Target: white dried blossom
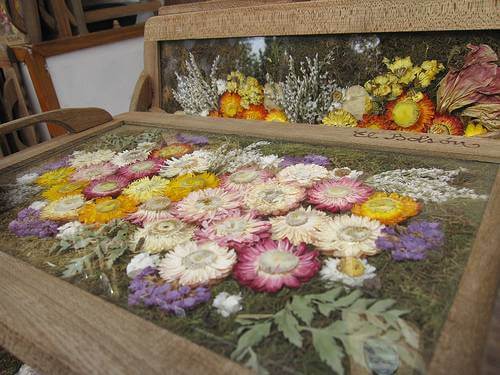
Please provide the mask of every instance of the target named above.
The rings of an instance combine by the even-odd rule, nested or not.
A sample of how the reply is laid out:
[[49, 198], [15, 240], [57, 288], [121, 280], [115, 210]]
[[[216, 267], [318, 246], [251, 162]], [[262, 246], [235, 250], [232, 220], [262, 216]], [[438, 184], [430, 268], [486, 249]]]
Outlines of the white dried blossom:
[[241, 302], [242, 298], [241, 294], [233, 295], [228, 294], [230, 293], [224, 292], [220, 292], [215, 298], [212, 304], [213, 307], [215, 307], [217, 312], [221, 315], [226, 318], [233, 314], [238, 312], [242, 310]]
[[141, 150], [148, 152], [153, 150], [154, 149], [158, 146], [158, 144], [154, 142], [140, 142], [139, 144], [138, 142], [136, 149]]
[[30, 204], [29, 208], [31, 208], [35, 210], [40, 210], [44, 208], [48, 203], [47, 201], [35, 201]]
[[478, 194], [472, 189], [454, 186], [452, 182], [465, 170], [460, 169], [452, 170], [445, 170], [437, 168], [413, 168], [411, 169], [399, 169], [387, 171], [373, 176], [367, 179], [366, 183], [379, 190], [386, 192], [394, 192], [427, 202], [445, 202], [451, 199], [457, 198], [470, 199], [486, 199], [488, 196]]
[[73, 221], [65, 224], [59, 227], [58, 228], [58, 233], [56, 236], [56, 238], [69, 241], [79, 235], [85, 230], [86, 226], [83, 224], [77, 221]]
[[31, 172], [33, 173], [28, 173], [23, 175], [16, 178], [16, 183], [20, 185], [24, 185], [33, 184], [39, 176], [39, 174], [35, 172]]
[[156, 254], [157, 255], [152, 255], [148, 253], [140, 253], [133, 257], [130, 262], [127, 266], [126, 270], [128, 278], [134, 278], [140, 274], [145, 268], [150, 267], [156, 267], [160, 260], [160, 256]]
[[210, 75], [206, 78], [198, 66], [193, 55], [190, 52], [189, 59], [185, 61], [187, 75], [181, 75], [175, 71], [177, 79], [177, 89], [173, 91], [173, 96], [183, 109], [186, 114], [195, 115], [200, 115], [203, 113], [207, 113], [218, 108], [218, 99], [219, 95], [218, 91], [217, 76], [216, 78], [218, 68], [219, 56], [217, 56], [212, 64]]
[[[330, 76], [325, 66], [332, 64], [334, 58], [333, 53], [329, 53], [323, 60], [320, 60], [317, 54], [313, 59], [306, 57], [305, 61], [301, 62], [297, 71], [292, 57], [287, 54], [289, 61], [289, 66], [288, 73], [284, 82], [276, 83], [280, 88], [281, 95], [275, 97], [271, 97], [285, 112], [289, 121], [297, 123], [320, 123], [323, 117], [329, 112], [332, 107], [334, 100], [333, 94], [337, 87], [334, 80]], [[272, 86], [274, 83], [271, 76], [267, 74], [267, 80]]]
[[31, 184], [29, 185], [13, 184], [0, 185], [0, 209], [6, 210], [23, 205], [28, 201], [32, 199], [32, 197], [40, 193], [42, 189], [37, 185]]
[[283, 160], [284, 159], [274, 154], [263, 156], [262, 156], [258, 162], [259, 167], [262, 169], [278, 169], [280, 165], [280, 164]]
[[216, 82], [217, 87], [217, 91], [218, 95], [222, 95], [226, 91], [227, 85], [227, 81], [222, 79], [218, 79]]

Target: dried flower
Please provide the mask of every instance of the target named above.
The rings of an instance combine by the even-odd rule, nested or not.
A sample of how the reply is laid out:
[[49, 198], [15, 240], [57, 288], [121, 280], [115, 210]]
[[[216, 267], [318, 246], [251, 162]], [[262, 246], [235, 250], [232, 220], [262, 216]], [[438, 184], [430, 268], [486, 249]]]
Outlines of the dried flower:
[[126, 271], [128, 278], [135, 278], [145, 269], [149, 267], [156, 268], [160, 260], [160, 255], [152, 255], [148, 253], [140, 253], [133, 257], [127, 266]]
[[16, 183], [20, 185], [27, 185], [35, 183], [37, 179], [39, 176], [39, 174], [35, 172], [31, 172], [33, 173], [27, 173], [23, 175], [16, 178]]
[[150, 253], [157, 253], [174, 249], [178, 245], [190, 240], [193, 236], [194, 232], [194, 227], [176, 219], [172, 218], [173, 219], [166, 219], [145, 224], [143, 228], [137, 228], [131, 240], [131, 248], [138, 250], [139, 243], [141, 245], [140, 250]]
[[80, 194], [76, 195], [72, 195], [60, 198], [51, 202], [42, 209], [40, 215], [42, 219], [60, 221], [69, 221], [78, 219], [78, 210], [85, 204], [85, 200], [83, 195]]
[[308, 196], [308, 202], [316, 206], [316, 208], [333, 212], [342, 212], [350, 210], [355, 204], [364, 202], [372, 194], [373, 190], [372, 188], [356, 180], [352, 180], [346, 177], [340, 178], [341, 179], [324, 181], [316, 184], [307, 192]]
[[126, 150], [116, 154], [112, 159], [111, 162], [119, 167], [122, 167], [139, 161], [143, 161], [147, 159], [151, 151], [151, 150], [139, 148], [135, 148], [137, 149]]
[[172, 219], [173, 215], [169, 212], [172, 207], [172, 203], [170, 199], [166, 197], [160, 196], [156, 196], [158, 197], [153, 197], [141, 204], [138, 210], [125, 218], [132, 223], [138, 225], [143, 225], [149, 223], [166, 219]]
[[365, 201], [362, 203], [356, 204], [352, 209], [353, 214], [366, 217], [377, 220], [384, 224], [389, 225], [397, 224], [419, 213], [421, 209], [421, 205], [410, 197], [400, 195], [396, 193], [390, 193], [376, 192]]
[[337, 282], [340, 282], [350, 287], [358, 287], [362, 286], [364, 281], [375, 277], [376, 268], [368, 263], [367, 261], [368, 260], [350, 257], [340, 259], [336, 258], [331, 258], [326, 260], [324, 265], [320, 272], [321, 278], [329, 284]]
[[69, 164], [73, 167], [78, 168], [87, 167], [104, 163], [111, 161], [115, 155], [114, 151], [107, 149], [101, 149], [91, 152], [81, 151], [77, 151], [73, 152], [70, 158]]
[[301, 164], [313, 164], [325, 167], [327, 167], [331, 164], [330, 159], [324, 156], [320, 155], [313, 154], [309, 154], [302, 157], [298, 156], [284, 156], [279, 166], [281, 168], [285, 168], [292, 165]]
[[216, 175], [206, 172], [198, 175], [190, 174], [181, 175], [171, 180], [165, 190], [165, 195], [169, 197], [172, 201], [176, 202], [181, 200], [188, 196], [191, 192], [209, 188], [215, 188], [219, 186], [219, 180]]
[[248, 209], [254, 210], [261, 215], [280, 215], [285, 213], [292, 209], [297, 208], [305, 197], [305, 190], [298, 186], [285, 184], [273, 181], [270, 181], [253, 186], [243, 198], [245, 205]]
[[293, 184], [302, 187], [306, 188], [310, 187], [314, 184], [324, 179], [328, 176], [328, 170], [324, 167], [319, 165], [313, 164], [301, 164], [303, 163], [289, 166], [279, 171], [276, 177], [279, 182], [283, 184]]
[[89, 181], [93, 180], [98, 179], [112, 175], [118, 170], [117, 166], [109, 162], [103, 163], [80, 168], [72, 175], [71, 174], [70, 180], [74, 182], [79, 181]]
[[97, 180], [92, 181], [83, 191], [83, 193], [87, 199], [92, 199], [100, 197], [112, 196], [115, 197], [119, 195], [122, 191], [129, 183], [129, 181], [126, 177], [118, 175], [110, 175]]
[[241, 294], [233, 295], [228, 294], [230, 293], [224, 292], [220, 292], [214, 299], [212, 305], [220, 315], [221, 315], [225, 318], [242, 310], [241, 302], [242, 298]]
[[203, 150], [198, 150], [178, 158], [174, 157], [165, 161], [160, 171], [160, 175], [164, 177], [171, 178], [178, 175], [194, 173], [201, 173], [205, 172], [210, 168], [211, 152]]
[[121, 195], [114, 199], [110, 197], [98, 198], [93, 201], [88, 201], [79, 211], [79, 220], [86, 224], [104, 224], [110, 222], [111, 220], [124, 218], [126, 216], [137, 210], [136, 202], [132, 199], [126, 196]]
[[153, 176], [151, 177], [146, 177], [136, 180], [129, 185], [123, 190], [123, 194], [129, 197], [138, 202], [144, 202], [154, 197], [159, 196], [164, 196], [169, 182], [169, 180], [158, 176]]
[[18, 212], [16, 219], [10, 222], [8, 227], [10, 231], [20, 237], [35, 236], [40, 238], [51, 237], [57, 233], [58, 224], [56, 222], [49, 220], [42, 220], [40, 217], [40, 211], [30, 208], [26, 208]]
[[185, 143], [200, 146], [207, 145], [209, 142], [208, 138], [204, 136], [190, 135], [192, 134], [183, 133], [181, 133], [176, 135], [176, 140], [181, 143]]
[[118, 174], [126, 178], [130, 181], [152, 176], [158, 173], [164, 161], [160, 159], [147, 159], [147, 160], [135, 162], [120, 168], [118, 171]]

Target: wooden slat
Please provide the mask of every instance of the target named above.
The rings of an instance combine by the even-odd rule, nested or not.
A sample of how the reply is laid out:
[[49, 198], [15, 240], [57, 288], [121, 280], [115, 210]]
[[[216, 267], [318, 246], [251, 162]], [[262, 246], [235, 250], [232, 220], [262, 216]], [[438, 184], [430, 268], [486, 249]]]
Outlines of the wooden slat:
[[500, 146], [497, 140], [482, 138], [474, 138], [403, 132], [370, 129], [350, 128], [340, 128], [317, 125], [295, 124], [285, 124], [237, 119], [225, 119], [158, 113], [127, 113], [114, 118], [133, 124], [145, 126], [154, 126], [228, 134], [244, 135], [299, 142], [305, 142], [326, 145], [340, 145], [350, 147], [357, 147], [361, 146], [368, 149], [385, 150], [392, 152], [421, 153], [443, 157], [496, 162], [500, 164]]
[[250, 372], [233, 362], [190, 342], [101, 299], [32, 267], [0, 251], [0, 344], [16, 356], [44, 373], [54, 375], [116, 375], [128, 374], [132, 375], [197, 374], [250, 374]]
[[228, 9], [240, 7], [244, 7], [262, 5], [275, 4], [296, 2], [303, 1], [309, 1], [307, 0], [210, 0], [206, 1], [198, 1], [185, 4], [167, 5], [160, 8], [158, 12], [159, 15], [164, 15], [184, 13], [212, 10], [221, 9]]
[[129, 111], [143, 112], [147, 112], [151, 108], [152, 102], [152, 97], [153, 93], [152, 91], [151, 80], [148, 75], [142, 72], [139, 77], [136, 83], [132, 97], [130, 105]]
[[153, 108], [161, 108], [161, 89], [160, 68], [159, 63], [160, 65], [159, 48], [158, 43], [154, 42], [144, 42], [144, 73], [149, 79], [152, 85], [152, 104], [151, 104]]
[[497, 0], [446, 0], [442, 1], [428, 0], [415, 1], [411, 0], [328, 0], [311, 3], [305, 2], [282, 4], [273, 4], [263, 6], [216, 10], [154, 17], [148, 20], [145, 35], [146, 41], [240, 37], [252, 36], [309, 35], [349, 33], [386, 32], [402, 32], [454, 30], [498, 29], [500, 24], [500, 10]]
[[87, 23], [91, 23], [105, 20], [114, 19], [126, 16], [139, 14], [146, 12], [156, 12], [161, 5], [160, 1], [155, 0], [142, 3], [133, 4], [122, 6], [112, 7], [94, 10], [85, 12], [85, 19]]

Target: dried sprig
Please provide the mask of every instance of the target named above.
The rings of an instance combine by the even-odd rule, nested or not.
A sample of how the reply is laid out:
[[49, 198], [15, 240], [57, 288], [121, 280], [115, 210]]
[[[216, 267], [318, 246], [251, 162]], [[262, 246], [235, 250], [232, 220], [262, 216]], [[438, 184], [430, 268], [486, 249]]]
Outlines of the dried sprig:
[[211, 110], [216, 110], [218, 106], [217, 69], [220, 58], [219, 55], [214, 59], [209, 76], [205, 77], [204, 73], [200, 69], [192, 53], [189, 53], [189, 59], [185, 61], [187, 75], [181, 75], [175, 71], [178, 83], [177, 90], [173, 90], [173, 96], [182, 107], [186, 114], [195, 115], [202, 115], [207, 116]]
[[308, 57], [299, 64], [298, 73], [293, 58], [287, 54], [289, 65], [288, 73], [284, 82], [274, 83], [271, 76], [267, 75], [267, 81], [271, 86], [277, 85], [280, 90], [273, 90], [271, 99], [284, 110], [290, 122], [301, 123], [319, 123], [324, 116], [331, 110], [334, 103], [334, 98], [333, 94], [336, 89], [335, 81], [325, 68], [334, 61], [334, 56], [331, 51], [324, 59], [320, 60], [318, 54], [312, 59]]

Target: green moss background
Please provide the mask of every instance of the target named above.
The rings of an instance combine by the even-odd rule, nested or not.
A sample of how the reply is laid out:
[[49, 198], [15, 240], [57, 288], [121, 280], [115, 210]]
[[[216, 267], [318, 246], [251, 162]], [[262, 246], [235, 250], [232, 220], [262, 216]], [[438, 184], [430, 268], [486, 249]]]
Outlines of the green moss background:
[[[458, 283], [467, 260], [487, 201], [455, 199], [444, 203], [428, 203], [423, 205], [423, 211], [418, 217], [442, 222], [446, 237], [446, 243], [440, 251], [434, 252], [423, 262], [395, 262], [385, 253], [369, 258], [369, 262], [376, 266], [381, 284], [380, 288], [365, 290], [368, 295], [378, 298], [392, 298], [397, 300], [397, 308], [412, 310], [406, 319], [421, 330], [422, 345], [424, 357], [430, 359], [433, 349], [454, 297]], [[238, 337], [235, 331], [238, 326], [232, 318], [223, 318], [207, 303], [182, 318], [167, 315], [156, 309], [132, 308], [127, 307], [127, 289], [129, 280], [124, 271], [131, 255], [122, 258], [115, 268], [106, 274], [111, 284], [104, 283], [97, 275], [69, 280], [77, 286], [100, 296], [138, 315], [227, 357], [234, 350]], [[302, 156], [308, 154], [319, 153], [330, 158], [334, 167], [347, 167], [364, 171], [367, 177], [376, 173], [399, 168], [432, 167], [447, 169], [467, 168], [457, 185], [473, 189], [480, 194], [489, 194], [498, 165], [487, 163], [462, 161], [335, 147], [323, 147], [319, 149], [313, 145], [287, 142], [273, 142], [263, 148], [264, 154], [270, 154]], [[53, 275], [60, 276], [66, 263], [80, 254], [49, 255], [49, 250], [56, 241], [52, 239], [19, 238], [7, 231], [7, 225], [22, 207], [0, 214], [0, 249], [24, 260]], [[324, 374], [330, 370], [321, 362], [313, 350], [302, 351], [285, 342], [280, 335], [271, 335], [256, 351], [263, 366], [275, 374]], [[285, 288], [276, 294], [256, 293], [246, 288], [241, 288], [231, 277], [211, 289], [214, 296], [220, 292], [243, 293], [243, 313], [273, 313], [282, 308], [292, 295], [324, 292], [327, 288], [317, 277], [294, 292]], [[118, 149], [142, 132], [139, 127], [127, 126], [97, 141], [88, 141], [82, 148], [91, 149], [110, 146]], [[212, 148], [226, 141], [242, 147], [257, 140], [244, 137], [211, 135], [210, 139]], [[157, 138], [170, 139], [175, 133], [166, 131]], [[306, 337], [305, 348], [310, 348], [310, 337]], [[4, 182], [14, 176], [4, 176]], [[110, 285], [114, 292], [110, 293]]]

